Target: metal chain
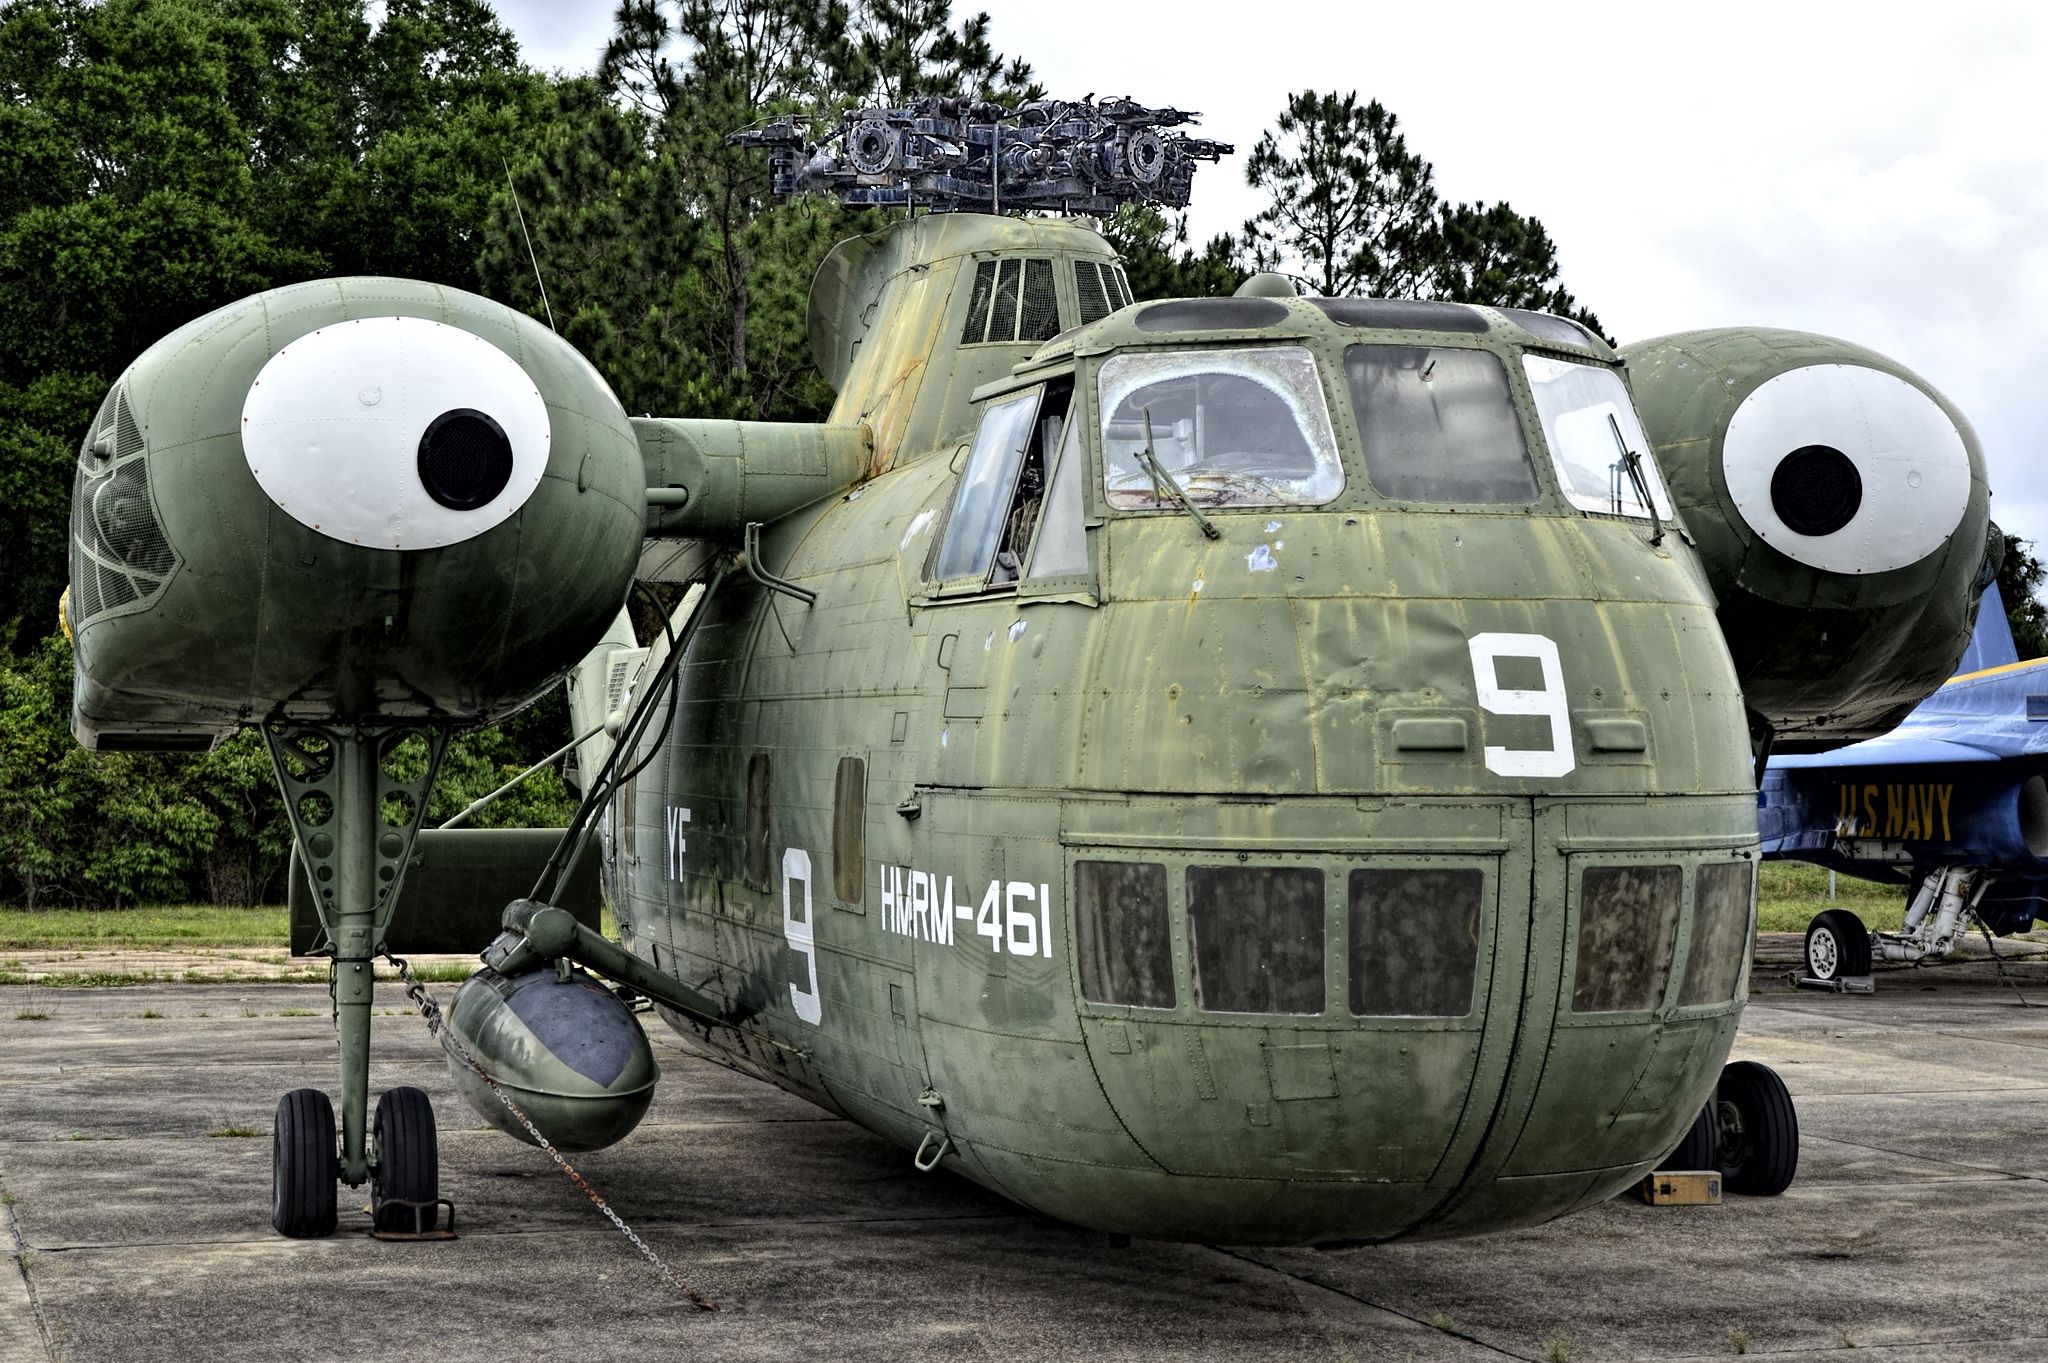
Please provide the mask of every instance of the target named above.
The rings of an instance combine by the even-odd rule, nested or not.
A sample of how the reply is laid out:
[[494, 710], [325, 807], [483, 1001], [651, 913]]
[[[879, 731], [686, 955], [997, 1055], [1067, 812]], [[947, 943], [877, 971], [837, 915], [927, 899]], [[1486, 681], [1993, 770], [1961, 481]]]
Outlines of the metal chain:
[[489, 1087], [531, 1138], [656, 1271], [665, 1276], [698, 1310], [719, 1311], [718, 1305], [692, 1288], [677, 1271], [670, 1267], [618, 1214], [573, 1165], [548, 1141], [513, 1099], [465, 1048], [452, 1027], [448, 1026], [441, 1006], [412, 974], [407, 961], [387, 951], [382, 956], [392, 964], [429, 1029], [442, 1046], [473, 1070]]
[[2031, 1001], [2020, 991], [2017, 981], [2006, 973], [2003, 959], [1997, 949], [1991, 932], [1981, 916], [1977, 916], [1977, 924], [1994, 961], [1996, 972], [2001, 981], [2011, 988], [2019, 1006], [2026, 1008], [2034, 1008], [2048, 1006]]

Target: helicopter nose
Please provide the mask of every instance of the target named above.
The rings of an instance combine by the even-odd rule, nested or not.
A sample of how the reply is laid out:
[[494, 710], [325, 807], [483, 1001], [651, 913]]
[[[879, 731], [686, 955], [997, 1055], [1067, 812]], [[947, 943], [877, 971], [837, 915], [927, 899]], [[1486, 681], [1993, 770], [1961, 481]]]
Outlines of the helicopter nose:
[[246, 394], [241, 419], [242, 444], [249, 468], [266, 495], [294, 519], [330, 538], [365, 547], [398, 550], [435, 549], [474, 538], [511, 517], [536, 490], [546, 469], [552, 432], [544, 399], [525, 370], [504, 351], [476, 334], [426, 318], [389, 316], [350, 320], [312, 331], [282, 348], [264, 364]]

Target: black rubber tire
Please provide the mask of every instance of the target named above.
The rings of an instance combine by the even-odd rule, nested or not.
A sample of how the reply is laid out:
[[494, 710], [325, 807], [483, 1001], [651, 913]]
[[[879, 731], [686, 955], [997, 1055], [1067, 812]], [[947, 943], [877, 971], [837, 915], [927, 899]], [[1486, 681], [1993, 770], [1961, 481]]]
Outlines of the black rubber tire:
[[1817, 979], [1831, 981], [1843, 977], [1869, 976], [1871, 966], [1871, 941], [1869, 931], [1856, 915], [1844, 909], [1832, 909], [1820, 913], [1810, 922], [1805, 939], [1805, 959], [1808, 976]]
[[432, 1203], [438, 1198], [438, 1155], [435, 1123], [428, 1095], [417, 1088], [403, 1087], [386, 1091], [378, 1101], [372, 1129], [377, 1158], [372, 1174], [372, 1213], [376, 1230], [401, 1232], [430, 1231], [438, 1228], [439, 1207], [429, 1207], [417, 1215], [410, 1206], [386, 1206], [389, 1201]]
[[1667, 1158], [1659, 1164], [1658, 1169], [1668, 1171], [1697, 1171], [1718, 1169], [1718, 1134], [1715, 1105], [1711, 1101], [1701, 1109], [1685, 1136]]
[[1799, 1159], [1799, 1129], [1794, 1105], [1782, 1080], [1768, 1067], [1753, 1061], [1738, 1061], [1725, 1066], [1716, 1094], [1719, 1146], [1718, 1163], [1727, 1192], [1768, 1197], [1781, 1193], [1793, 1182]]
[[273, 1199], [271, 1222], [276, 1231], [287, 1238], [304, 1239], [331, 1236], [337, 1225], [338, 1158], [333, 1110], [328, 1096], [320, 1090], [304, 1088], [285, 1093], [276, 1107], [273, 1128]]

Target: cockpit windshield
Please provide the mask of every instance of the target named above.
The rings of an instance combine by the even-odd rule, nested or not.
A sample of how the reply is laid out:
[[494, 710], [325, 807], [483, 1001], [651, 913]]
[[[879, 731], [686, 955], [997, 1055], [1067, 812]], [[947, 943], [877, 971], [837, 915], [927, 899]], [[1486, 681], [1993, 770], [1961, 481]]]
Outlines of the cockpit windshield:
[[1316, 505], [1332, 500], [1344, 487], [1343, 471], [1314, 357], [1305, 346], [1272, 346], [1255, 348], [1119, 354], [1103, 362], [1099, 380], [1106, 497], [1112, 506], [1126, 509], [1174, 506], [1161, 478], [1173, 478], [1191, 502], [1206, 506]]
[[1662, 520], [1672, 520], [1671, 508], [1648, 442], [1627, 391], [1618, 374], [1608, 367], [1525, 353], [1522, 360], [1567, 501], [1585, 511], [1648, 518], [1651, 513], [1628, 467], [1627, 452], [1638, 452], [1640, 476]]

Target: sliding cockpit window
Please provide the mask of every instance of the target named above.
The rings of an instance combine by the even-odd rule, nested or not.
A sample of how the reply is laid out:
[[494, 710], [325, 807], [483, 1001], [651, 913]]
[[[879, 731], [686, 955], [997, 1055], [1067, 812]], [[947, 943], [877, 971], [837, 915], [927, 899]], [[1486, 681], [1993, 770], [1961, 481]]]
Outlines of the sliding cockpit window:
[[1118, 354], [1103, 362], [1099, 379], [1105, 493], [1110, 506], [1121, 509], [1173, 508], [1177, 502], [1164, 480], [1172, 480], [1191, 503], [1205, 507], [1252, 507], [1326, 504], [1344, 489], [1344, 473], [1314, 357], [1305, 346], [1268, 347]]

